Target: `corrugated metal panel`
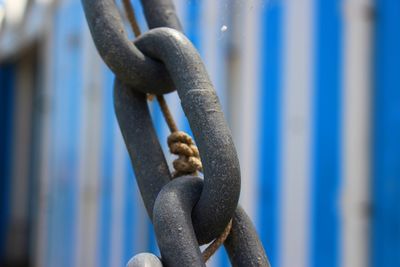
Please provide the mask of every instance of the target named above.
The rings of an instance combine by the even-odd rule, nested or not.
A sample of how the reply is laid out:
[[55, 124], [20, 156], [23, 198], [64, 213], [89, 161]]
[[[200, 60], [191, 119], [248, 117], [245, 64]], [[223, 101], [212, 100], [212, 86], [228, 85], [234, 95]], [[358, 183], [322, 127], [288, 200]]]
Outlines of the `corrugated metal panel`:
[[[378, 4], [378, 16], [375, 40], [375, 69], [371, 68], [372, 38], [371, 2], [350, 0], [341, 2], [320, 0], [296, 1], [245, 1], [177, 0], [176, 5], [186, 33], [200, 51], [217, 91], [233, 133], [240, 158], [243, 184], [241, 202], [254, 221], [274, 266], [365, 266], [370, 263], [382, 266], [394, 266], [399, 261], [396, 252], [400, 239], [396, 234], [397, 218], [396, 208], [398, 158], [396, 136], [398, 82], [395, 74], [397, 54], [396, 4], [392, 1]], [[79, 0], [65, 0], [56, 2], [49, 21], [37, 31], [42, 62], [39, 66], [44, 78], [42, 92], [44, 106], [40, 116], [40, 196], [38, 200], [37, 231], [34, 239], [35, 266], [122, 266], [135, 254], [146, 250], [158, 253], [152, 228], [141, 201], [127, 153], [115, 118], [112, 97], [113, 74], [104, 65], [94, 49]], [[157, 103], [153, 101], [150, 106], [157, 132], [168, 160], [173, 160], [166, 145], [168, 131]], [[184, 116], [176, 92], [166, 96], [180, 129], [190, 132], [190, 128]], [[209, 266], [229, 266], [226, 254], [220, 251], [210, 262]], [[146, 28], [139, 1], [134, 2], [142, 29]], [[370, 74], [373, 70], [376, 81], [373, 102]], [[371, 196], [375, 207], [372, 220], [368, 211]], [[370, 133], [373, 126], [373, 155], [370, 150]], [[371, 163], [374, 189], [370, 191], [370, 167]], [[21, 46], [16, 44], [14, 53], [18, 53]], [[372, 238], [368, 237], [372, 223]]]

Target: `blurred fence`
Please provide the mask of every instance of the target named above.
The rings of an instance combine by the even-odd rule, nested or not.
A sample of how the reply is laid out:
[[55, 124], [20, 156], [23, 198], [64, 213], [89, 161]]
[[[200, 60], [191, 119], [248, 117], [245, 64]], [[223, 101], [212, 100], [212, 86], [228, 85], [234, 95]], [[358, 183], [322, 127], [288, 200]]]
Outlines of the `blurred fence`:
[[[242, 171], [241, 202], [254, 221], [273, 265], [282, 267], [331, 266], [400, 266], [400, 41], [400, 2], [395, 0], [174, 0], [183, 23], [185, 32], [199, 50], [216, 88], [237, 145]], [[157, 251], [154, 234], [140, 198], [124, 144], [114, 115], [112, 95], [113, 75], [101, 61], [91, 40], [79, 0], [0, 0], [0, 266], [123, 266], [136, 252]], [[166, 137], [169, 133], [156, 102], [150, 103], [155, 125], [167, 156]], [[166, 97], [182, 130], [190, 131], [176, 94], [172, 93]], [[227, 258], [222, 249], [210, 262], [210, 266], [228, 266]], [[138, 0], [133, 0], [141, 26], [146, 27]]]

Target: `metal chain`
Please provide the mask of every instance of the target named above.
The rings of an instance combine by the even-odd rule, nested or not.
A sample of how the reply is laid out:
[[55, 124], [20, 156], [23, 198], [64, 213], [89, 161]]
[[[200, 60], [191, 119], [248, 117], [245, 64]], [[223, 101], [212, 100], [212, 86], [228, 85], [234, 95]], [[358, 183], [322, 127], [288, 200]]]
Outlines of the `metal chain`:
[[[160, 106], [162, 113], [171, 133], [168, 138], [168, 144], [171, 153], [178, 155], [178, 159], [174, 160], [173, 164], [175, 171], [173, 174], [173, 179], [184, 175], [196, 175], [198, 171], [202, 171], [202, 165], [198, 149], [195, 145], [193, 139], [186, 132], [179, 131], [164, 97], [163, 95], [157, 95], [156, 98]], [[206, 263], [224, 242], [229, 234], [232, 226], [232, 219], [228, 224], [223, 233], [217, 238], [204, 250], [202, 254]], [[123, 0], [124, 9], [133, 32], [136, 38], [140, 35], [141, 31], [136, 18], [135, 11], [130, 1], [131, 0]]]
[[[170, 0], [141, 0], [145, 16], [150, 30], [141, 35], [138, 25], [133, 25], [133, 30], [139, 37], [132, 43], [128, 38], [117, 9], [113, 0], [82, 0], [85, 13], [93, 39], [97, 49], [105, 62], [116, 75], [114, 90], [114, 104], [117, 117], [131, 160], [142, 197], [149, 215], [153, 222], [162, 259], [162, 263], [155, 257], [141, 254], [131, 260], [129, 266], [176, 266], [204, 266], [207, 259], [223, 242], [233, 266], [270, 266], [262, 245], [250, 220], [238, 204], [240, 189], [240, 170], [235, 148], [220, 106], [218, 98], [198, 53], [192, 44], [181, 32], [181, 26], [173, 4]], [[190, 175], [172, 179], [177, 174], [171, 174], [153, 126], [147, 102], [147, 93], [156, 95], [172, 133], [176, 135], [170, 138], [171, 146], [176, 147], [175, 151], [189, 160], [200, 159], [203, 163], [204, 180], [197, 177], [190, 170]], [[179, 133], [162, 95], [177, 89], [183, 109], [193, 132], [198, 148], [194, 146], [194, 141]], [[129, 10], [129, 1], [124, 0], [128, 18], [135, 21], [133, 9]], [[202, 254], [198, 246], [214, 241]], [[176, 145], [175, 141], [183, 141], [180, 145]], [[197, 161], [196, 169], [201, 169]]]

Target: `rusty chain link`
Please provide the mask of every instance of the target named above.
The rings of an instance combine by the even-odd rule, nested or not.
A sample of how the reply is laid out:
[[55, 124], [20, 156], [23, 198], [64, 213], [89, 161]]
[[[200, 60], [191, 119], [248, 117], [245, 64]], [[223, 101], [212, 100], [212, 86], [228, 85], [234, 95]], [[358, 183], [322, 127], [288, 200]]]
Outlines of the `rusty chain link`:
[[[233, 266], [269, 266], [267, 256], [251, 222], [243, 210], [238, 205], [240, 190], [240, 172], [238, 159], [229, 129], [222, 113], [219, 101], [205, 68], [197, 51], [181, 31], [181, 25], [171, 0], [141, 0], [143, 9], [150, 30], [131, 42], [128, 38], [118, 11], [113, 0], [82, 0], [87, 21], [95, 44], [100, 55], [116, 76], [114, 88], [114, 103], [117, 117], [131, 160], [142, 197], [148, 213], [153, 222], [160, 251], [163, 266], [205, 266], [205, 261], [199, 247], [212, 241], [220, 236], [230, 223], [231, 229], [224, 243]], [[173, 180], [152, 123], [148, 107], [146, 94], [150, 93], [159, 95], [170, 92], [177, 90], [184, 111], [189, 121], [203, 166], [204, 179], [194, 176], [177, 177]], [[146, 266], [146, 260], [131, 260], [129, 266]], [[161, 266], [152, 259], [153, 264], [148, 266]]]

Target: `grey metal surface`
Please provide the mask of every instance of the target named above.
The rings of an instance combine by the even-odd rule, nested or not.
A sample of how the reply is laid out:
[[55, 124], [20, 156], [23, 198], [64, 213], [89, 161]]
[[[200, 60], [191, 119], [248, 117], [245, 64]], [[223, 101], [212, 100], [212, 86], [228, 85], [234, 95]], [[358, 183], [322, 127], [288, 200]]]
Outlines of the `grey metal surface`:
[[254, 227], [250, 219], [242, 208], [238, 206], [234, 215], [232, 224], [232, 228], [230, 233], [224, 244], [225, 248], [227, 251], [231, 262], [233, 267], [266, 267], [270, 266], [270, 264], [262, 244]]
[[158, 194], [161, 190], [171, 179], [171, 175], [151, 119], [147, 103], [147, 99], [146, 95], [136, 91], [118, 80], [115, 80], [114, 89], [114, 104], [117, 117], [125, 143], [129, 153], [141, 195], [150, 218], [152, 218], [154, 202]]
[[82, 2], [90, 31], [97, 49], [100, 55], [109, 68], [113, 71], [117, 78], [134, 87], [139, 91], [146, 93], [163, 94], [174, 90], [173, 84], [163, 64], [155, 60], [144, 55], [129, 38], [125, 30], [119, 13], [113, 0], [82, 0]]
[[193, 209], [201, 194], [203, 186], [203, 182], [200, 178], [188, 176], [184, 176], [175, 179], [166, 185], [161, 191], [156, 200], [154, 208], [153, 219], [154, 227], [164, 266], [172, 267], [185, 266], [206, 266], [197, 241], [193, 226], [191, 215]]

